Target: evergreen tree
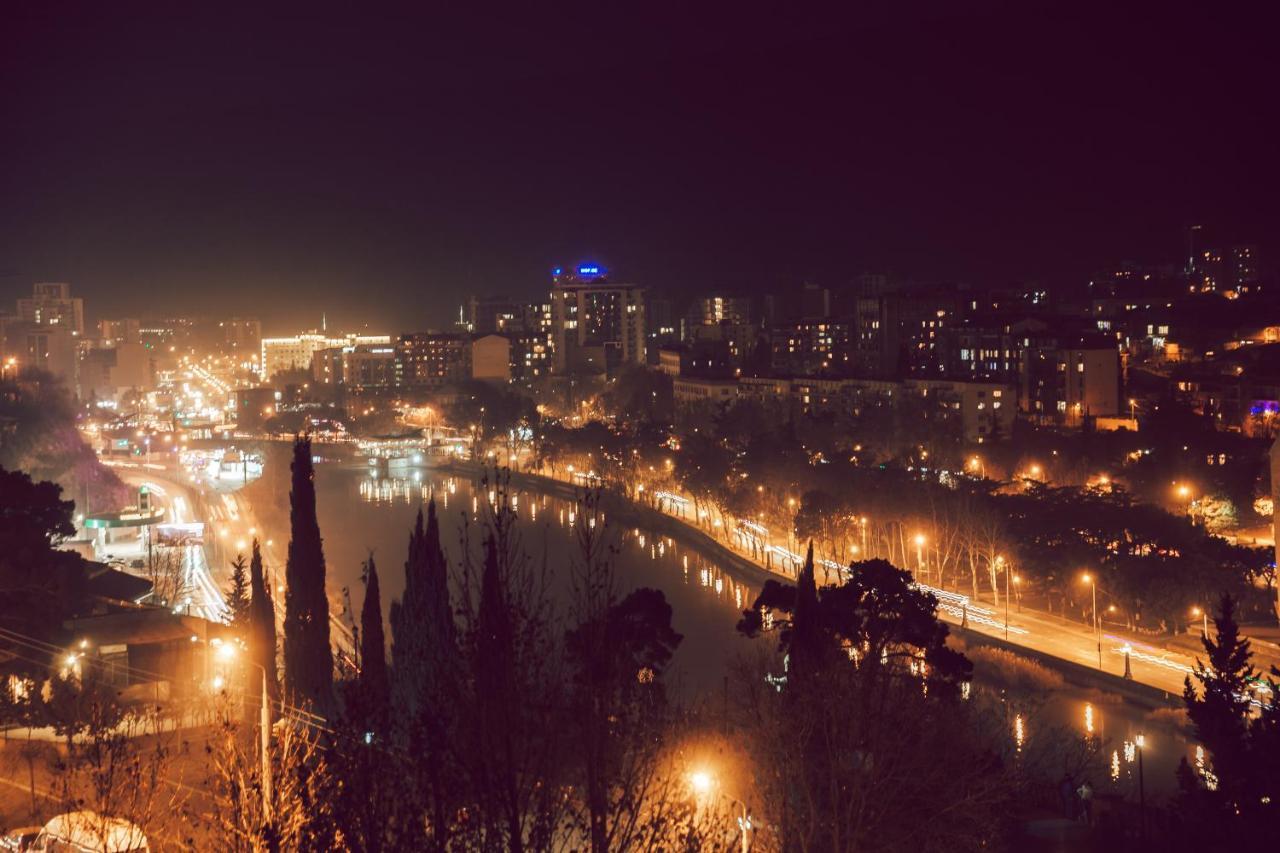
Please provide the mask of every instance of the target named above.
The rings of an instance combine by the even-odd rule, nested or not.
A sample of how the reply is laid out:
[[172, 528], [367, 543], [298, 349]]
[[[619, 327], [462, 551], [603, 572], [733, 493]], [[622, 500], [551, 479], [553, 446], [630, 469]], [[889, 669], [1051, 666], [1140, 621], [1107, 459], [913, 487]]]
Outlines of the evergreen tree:
[[275, 611], [271, 592], [266, 582], [259, 542], [254, 538], [250, 566], [250, 654], [255, 663], [264, 670], [270, 691], [275, 693], [278, 683], [276, 657], [277, 645]]
[[361, 614], [361, 666], [359, 678], [359, 690], [366, 719], [373, 726], [385, 726], [389, 715], [389, 684], [382, 619], [382, 611], [378, 576], [374, 560], [371, 554], [366, 564], [364, 576], [366, 591]]
[[431, 828], [420, 846], [443, 850], [447, 841], [451, 815], [455, 812], [457, 792], [453, 762], [449, 747], [455, 730], [459, 683], [455, 668], [458, 652], [453, 610], [449, 595], [447, 566], [441, 545], [435, 500], [429, 499], [425, 523], [420, 509], [409, 538], [403, 599], [391, 603], [390, 620], [392, 633], [393, 693], [397, 720], [405, 726], [409, 750], [423, 758], [416, 765], [421, 805], [429, 817], [423, 822]]
[[291, 532], [286, 569], [286, 610], [284, 628], [284, 648], [286, 692], [291, 701], [307, 704], [321, 714], [330, 710], [333, 693], [333, 660], [330, 642], [329, 610], [326, 589], [326, 567], [316, 513], [316, 500], [310, 436], [300, 435], [295, 440], [292, 471], [291, 508]]
[[246, 562], [242, 554], [238, 554], [231, 564], [233, 570], [227, 598], [230, 625], [244, 630], [248, 625], [251, 604], [249, 582]]
[[420, 714], [440, 696], [444, 672], [456, 655], [456, 632], [448, 585], [448, 568], [441, 545], [435, 501], [432, 497], [428, 503], [426, 524], [420, 509], [409, 539], [405, 573], [405, 591], [402, 599], [392, 602], [390, 616], [396, 704], [407, 720]]
[[1230, 595], [1223, 595], [1218, 615], [1214, 618], [1216, 638], [1204, 637], [1202, 642], [1208, 657], [1208, 664], [1197, 658], [1194, 675], [1201, 687], [1197, 692], [1189, 675], [1184, 681], [1184, 700], [1198, 739], [1210, 753], [1213, 773], [1217, 778], [1217, 789], [1228, 804], [1237, 804], [1246, 799], [1248, 780], [1248, 714], [1251, 683], [1255, 676], [1249, 641], [1241, 636], [1235, 618], [1235, 603]]

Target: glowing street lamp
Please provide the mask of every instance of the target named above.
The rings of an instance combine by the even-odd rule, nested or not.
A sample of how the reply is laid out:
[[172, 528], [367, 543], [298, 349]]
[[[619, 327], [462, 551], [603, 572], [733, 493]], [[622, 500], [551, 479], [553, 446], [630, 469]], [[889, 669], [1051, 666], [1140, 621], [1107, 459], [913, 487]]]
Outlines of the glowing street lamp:
[[752, 824], [748, 809], [745, 803], [720, 789], [711, 773], [706, 770], [695, 770], [689, 774], [689, 783], [695, 794], [701, 797], [709, 797], [713, 792], [718, 793], [726, 799], [739, 807], [741, 812], [738, 821], [741, 853], [747, 853], [748, 849], [749, 833], [752, 828]]
[[1191, 613], [1193, 617], [1199, 616], [1202, 620], [1202, 637], [1207, 637], [1208, 633], [1207, 622], [1207, 612], [1199, 606], [1192, 606]]
[[1097, 585], [1094, 578], [1086, 571], [1082, 577], [1083, 582], [1090, 586], [1092, 595], [1092, 612], [1094, 624], [1098, 658], [1099, 670], [1103, 668], [1100, 635], [1100, 626], [1097, 609], [1097, 603], [1096, 599], [1097, 591]]
[[927, 538], [922, 534], [919, 533], [913, 538], [917, 549], [917, 568], [922, 574], [925, 573], [925, 568], [923, 554], [923, 547]]

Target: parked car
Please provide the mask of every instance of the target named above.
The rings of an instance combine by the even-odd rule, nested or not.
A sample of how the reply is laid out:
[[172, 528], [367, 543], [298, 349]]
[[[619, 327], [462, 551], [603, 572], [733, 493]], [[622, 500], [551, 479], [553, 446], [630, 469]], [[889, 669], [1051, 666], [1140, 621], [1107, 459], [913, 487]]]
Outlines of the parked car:
[[149, 853], [150, 849], [146, 837], [140, 828], [126, 820], [105, 816], [86, 810], [66, 813], [52, 818], [40, 831], [28, 849], [32, 853]]

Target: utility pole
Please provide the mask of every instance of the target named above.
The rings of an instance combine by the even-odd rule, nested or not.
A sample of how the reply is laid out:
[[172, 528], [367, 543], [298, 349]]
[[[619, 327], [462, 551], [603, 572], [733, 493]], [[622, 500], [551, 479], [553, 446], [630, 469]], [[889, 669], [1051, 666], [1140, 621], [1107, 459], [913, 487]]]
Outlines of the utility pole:
[[266, 668], [259, 666], [262, 671], [262, 694], [260, 727], [261, 731], [260, 740], [261, 766], [264, 817], [269, 825], [272, 821], [272, 781], [270, 755], [269, 751], [271, 730], [271, 720], [269, 690]]

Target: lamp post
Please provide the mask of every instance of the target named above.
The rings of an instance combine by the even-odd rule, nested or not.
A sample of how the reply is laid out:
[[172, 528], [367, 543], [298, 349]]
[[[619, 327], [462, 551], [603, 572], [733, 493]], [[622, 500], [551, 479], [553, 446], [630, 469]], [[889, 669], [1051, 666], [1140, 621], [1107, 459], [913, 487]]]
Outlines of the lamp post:
[[925, 543], [925, 536], [922, 534], [917, 534], [914, 539], [917, 550], [917, 569], [922, 575], [926, 572], [923, 553], [923, 547]]
[[1008, 640], [1009, 620], [1010, 572], [1002, 556], [996, 556], [995, 561], [998, 566], [1004, 566], [1005, 590], [1005, 608], [1004, 631], [1004, 637], [1006, 641]]
[[1090, 585], [1092, 596], [1092, 611], [1097, 649], [1099, 670], [1103, 668], [1100, 636], [1100, 625], [1098, 615], [1096, 598], [1097, 590], [1097, 585], [1095, 579], [1088, 573], [1084, 573], [1083, 578], [1084, 582]]
[[740, 834], [740, 853], [748, 853], [749, 847], [748, 833], [752, 827], [748, 809], [745, 803], [719, 789], [713, 776], [705, 770], [691, 772], [689, 779], [692, 788], [699, 796], [708, 796], [714, 791], [740, 808], [740, 815], [738, 819]]
[[867, 546], [867, 528], [868, 520], [866, 516], [862, 516], [859, 520], [861, 530], [862, 550], [864, 557], [868, 557]]
[[[271, 805], [272, 797], [272, 777], [269, 750], [270, 746], [271, 718], [268, 676], [264, 666], [252, 660], [245, 659], [245, 663], [258, 669], [262, 674], [262, 698], [260, 712], [260, 753], [263, 797], [263, 812], [266, 820], [269, 824], [272, 819]], [[219, 660], [228, 661], [236, 656], [237, 647], [229, 643], [222, 642], [217, 648]]]
[[1207, 619], [1207, 611], [1198, 606], [1193, 606], [1191, 612], [1193, 616], [1200, 616], [1202, 620], [1202, 638], [1207, 638], [1208, 634]]

